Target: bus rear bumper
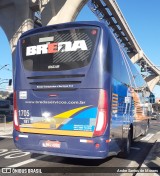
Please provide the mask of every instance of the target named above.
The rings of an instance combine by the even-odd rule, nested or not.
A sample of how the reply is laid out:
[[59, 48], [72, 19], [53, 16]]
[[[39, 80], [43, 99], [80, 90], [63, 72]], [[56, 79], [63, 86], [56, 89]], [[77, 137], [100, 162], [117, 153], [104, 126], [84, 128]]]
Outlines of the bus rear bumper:
[[[82, 137], [61, 136], [45, 135], [34, 134], [26, 133], [21, 133], [14, 130], [13, 132], [13, 136], [14, 142], [17, 148], [24, 151], [28, 151], [32, 153], [39, 153], [43, 154], [59, 156], [66, 157], [80, 158], [93, 159], [103, 159], [109, 156], [109, 146], [107, 142], [105, 137], [86, 138]], [[60, 143], [60, 147], [59, 148], [51, 147], [44, 147], [44, 145], [43, 145], [45, 141], [55, 141]], [[94, 142], [85, 143], [84, 141], [87, 140], [92, 141]]]

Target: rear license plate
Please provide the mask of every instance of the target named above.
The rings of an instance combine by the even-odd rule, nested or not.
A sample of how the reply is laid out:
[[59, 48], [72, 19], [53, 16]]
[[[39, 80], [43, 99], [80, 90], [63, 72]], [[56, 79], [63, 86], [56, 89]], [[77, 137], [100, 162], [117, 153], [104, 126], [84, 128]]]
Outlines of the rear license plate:
[[60, 142], [56, 141], [52, 141], [46, 140], [48, 141], [44, 141], [42, 144], [43, 147], [54, 148], [60, 148], [61, 144]]

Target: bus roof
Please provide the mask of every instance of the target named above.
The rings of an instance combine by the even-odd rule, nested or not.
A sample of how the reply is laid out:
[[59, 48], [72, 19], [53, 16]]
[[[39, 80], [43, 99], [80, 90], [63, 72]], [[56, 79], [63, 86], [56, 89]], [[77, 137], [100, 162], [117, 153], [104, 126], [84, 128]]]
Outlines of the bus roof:
[[87, 26], [91, 26], [104, 27], [108, 27], [105, 24], [97, 21], [82, 21], [78, 22], [71, 22], [58, 24], [52, 25], [41, 27], [34, 29], [32, 29], [23, 33], [20, 38], [22, 38], [26, 36], [31, 35], [35, 33], [40, 33], [44, 31], [44, 30], [46, 31], [57, 30], [67, 28], [79, 27], [84, 26], [82, 27]]

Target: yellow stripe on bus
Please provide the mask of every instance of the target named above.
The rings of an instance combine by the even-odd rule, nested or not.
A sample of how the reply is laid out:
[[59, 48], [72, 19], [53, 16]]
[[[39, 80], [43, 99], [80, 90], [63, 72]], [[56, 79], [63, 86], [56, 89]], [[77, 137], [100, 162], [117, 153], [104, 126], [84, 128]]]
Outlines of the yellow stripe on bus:
[[61, 125], [59, 124], [45, 123], [34, 123], [32, 124], [28, 125], [30, 126], [24, 125], [22, 125], [22, 128], [29, 128], [27, 127], [32, 128], [37, 128], [44, 129], [48, 129], [52, 128], [52, 125], [55, 125], [55, 128], [57, 128]]
[[112, 104], [112, 107], [117, 107], [119, 105], [117, 104]]
[[112, 96], [114, 96], [118, 97], [118, 94], [116, 94], [112, 93]]
[[69, 118], [73, 115], [79, 111], [80, 111], [90, 106], [84, 106], [82, 107], [73, 109], [59, 114], [53, 117], [56, 118]]
[[117, 100], [118, 102], [118, 97], [112, 97], [112, 100]]
[[112, 103], [118, 103], [118, 101], [113, 99], [112, 98]]
[[20, 132], [34, 133], [41, 134], [50, 134], [59, 135], [68, 136], [72, 136], [87, 137], [91, 137], [93, 136], [93, 132], [79, 131], [75, 131], [59, 130], [50, 130], [42, 129], [26, 128], [20, 128]]

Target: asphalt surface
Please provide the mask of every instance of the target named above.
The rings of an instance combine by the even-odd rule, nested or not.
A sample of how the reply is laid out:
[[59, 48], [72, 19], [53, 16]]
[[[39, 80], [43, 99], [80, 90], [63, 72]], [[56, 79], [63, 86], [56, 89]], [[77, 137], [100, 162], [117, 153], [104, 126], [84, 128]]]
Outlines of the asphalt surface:
[[[126, 159], [119, 158], [115, 156], [116, 157], [110, 157], [106, 159], [102, 160], [92, 160], [82, 159], [68, 158], [53, 156], [37, 154], [31, 154], [28, 152], [23, 152], [19, 150], [14, 146], [13, 139], [7, 137], [11, 137], [10, 135], [6, 136], [0, 136], [0, 167], [4, 168], [6, 167], [19, 168], [19, 167], [24, 171], [23, 176], [28, 175], [25, 173], [28, 168], [30, 169], [37, 168], [42, 170], [37, 170], [37, 172], [51, 172], [46, 175], [50, 175], [64, 175], [75, 175], [75, 174], [79, 176], [83, 175], [106, 175], [136, 175], [136, 172], [128, 174], [116, 173], [106, 173], [109, 172], [115, 172], [119, 168], [127, 168], [132, 167], [135, 169], [139, 169], [156, 141], [156, 135], [160, 130], [160, 120], [152, 120], [148, 134], [146, 137], [142, 137], [142, 136], [138, 138], [132, 143], [130, 156]], [[15, 174], [11, 173], [8, 174], [0, 172], [0, 176], [3, 175], [17, 175], [17, 171], [15, 168]], [[35, 172], [35, 170], [30, 170], [30, 172]], [[29, 174], [30, 176], [34, 174]], [[5, 171], [7, 170], [3, 170], [3, 172]]]

